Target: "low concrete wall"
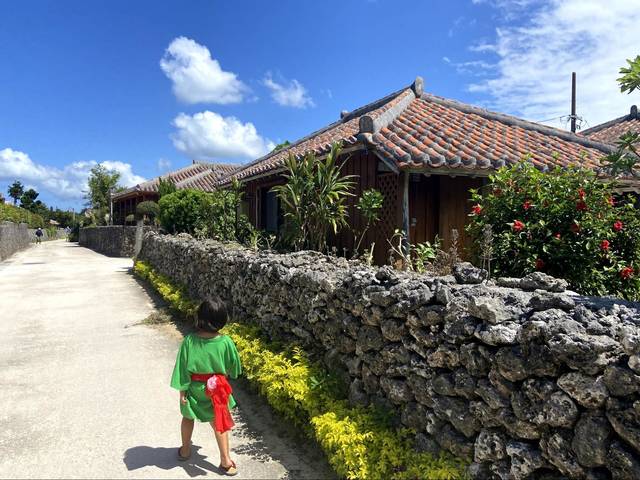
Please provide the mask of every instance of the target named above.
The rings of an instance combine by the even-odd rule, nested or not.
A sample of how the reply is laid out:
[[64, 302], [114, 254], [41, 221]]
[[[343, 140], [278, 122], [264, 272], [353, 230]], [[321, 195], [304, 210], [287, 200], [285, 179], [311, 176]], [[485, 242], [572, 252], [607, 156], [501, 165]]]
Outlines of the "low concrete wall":
[[18, 224], [7, 222], [2, 222], [0, 225], [0, 261], [4, 260], [16, 252], [29, 246], [31, 239], [29, 230], [26, 224]]
[[146, 234], [139, 258], [150, 263], [157, 271], [188, 287], [195, 299], [223, 299], [231, 304], [236, 319], [257, 323], [269, 336], [296, 343], [326, 359], [327, 365], [342, 366], [352, 404], [385, 404], [397, 412], [401, 423], [416, 430], [416, 447], [433, 452], [444, 449], [473, 463], [469, 472], [478, 479], [640, 479], [640, 305], [609, 299], [571, 295], [565, 291], [566, 282], [536, 272], [522, 279], [502, 279], [482, 284], [483, 272], [468, 264], [457, 265], [455, 275], [437, 278], [393, 271], [389, 267], [371, 268], [359, 263], [306, 251], [287, 255], [251, 251], [210, 241], [200, 242], [187, 235], [170, 236]]
[[[116, 225], [112, 226], [88, 227], [80, 230], [79, 237], [79, 244], [108, 256], [121, 257], [133, 257], [136, 253], [136, 232], [139, 227], [133, 226], [123, 226]], [[143, 233], [155, 230], [155, 227], [145, 226], [141, 228]]]

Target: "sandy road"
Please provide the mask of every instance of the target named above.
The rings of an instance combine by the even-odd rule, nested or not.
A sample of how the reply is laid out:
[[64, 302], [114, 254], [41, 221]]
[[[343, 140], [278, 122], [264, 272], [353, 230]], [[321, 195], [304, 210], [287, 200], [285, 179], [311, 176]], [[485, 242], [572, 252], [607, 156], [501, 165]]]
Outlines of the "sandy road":
[[[65, 241], [55, 241], [32, 247], [0, 263], [0, 450], [0, 478], [168, 478], [219, 477], [216, 467], [219, 461], [210, 427], [204, 424], [196, 425], [194, 440], [197, 452], [189, 463], [180, 463], [174, 459], [179, 439], [177, 394], [167, 386], [180, 336], [170, 329], [136, 325], [154, 309], [153, 301], [130, 274], [131, 260], [106, 257]], [[300, 479], [332, 478], [330, 470], [318, 448], [281, 426], [266, 405], [242, 384], [235, 386], [240, 407], [235, 416], [238, 427], [232, 435], [232, 451], [240, 469], [238, 478], [263, 479], [287, 478]]]

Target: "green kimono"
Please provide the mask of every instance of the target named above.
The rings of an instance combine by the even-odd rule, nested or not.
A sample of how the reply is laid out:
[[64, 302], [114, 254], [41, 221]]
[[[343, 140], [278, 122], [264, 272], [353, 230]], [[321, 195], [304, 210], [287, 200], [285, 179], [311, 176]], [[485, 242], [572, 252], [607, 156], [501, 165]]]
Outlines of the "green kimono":
[[[241, 373], [241, 368], [239, 356], [236, 347], [231, 338], [226, 335], [221, 335], [210, 338], [203, 338], [194, 333], [186, 336], [180, 346], [171, 380], [171, 387], [181, 391], [187, 391], [187, 404], [180, 403], [180, 409], [183, 416], [190, 419], [196, 419], [202, 422], [211, 422], [214, 417], [211, 399], [205, 395], [205, 382], [191, 382], [191, 373], [197, 373], [201, 374], [212, 373], [223, 374], [230, 378], [236, 379]], [[229, 409], [235, 407], [236, 403], [232, 395], [229, 395]]]

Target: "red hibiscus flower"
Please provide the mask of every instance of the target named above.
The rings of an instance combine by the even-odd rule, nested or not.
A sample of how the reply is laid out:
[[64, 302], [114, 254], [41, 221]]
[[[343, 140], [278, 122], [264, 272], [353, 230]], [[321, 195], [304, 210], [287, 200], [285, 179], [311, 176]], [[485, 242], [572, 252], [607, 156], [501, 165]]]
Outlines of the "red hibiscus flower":
[[532, 207], [532, 203], [528, 200], [527, 200], [523, 203], [522, 207], [523, 205], [524, 210], [527, 210], [531, 208]]
[[624, 225], [622, 221], [618, 220], [616, 221], [615, 221], [613, 225], [613, 229], [617, 232], [621, 231], [624, 227]]
[[561, 239], [561, 235], [558, 231], [557, 233], [555, 233], [554, 237], [559, 240]]
[[607, 198], [607, 202], [609, 206], [615, 206], [615, 199], [611, 196]]
[[482, 206], [478, 204], [477, 204], [473, 206], [471, 210], [474, 215], [479, 215], [482, 211]]
[[574, 221], [571, 226], [570, 229], [571, 231], [575, 233], [579, 233], [581, 231], [581, 227], [580, 226], [577, 222]]
[[496, 196], [500, 196], [502, 193], [502, 189], [498, 188], [496, 188], [493, 190], [493, 194]]
[[576, 205], [576, 210], [581, 211], [587, 211], [588, 209], [588, 207], [584, 200], [579, 200]]
[[512, 225], [512, 229], [516, 232], [521, 232], [524, 228], [525, 227], [524, 223], [518, 220], [514, 220], [513, 224]]
[[584, 190], [581, 187], [578, 191], [578, 193], [580, 200], [584, 200], [586, 194]]
[[537, 258], [535, 263], [535, 267], [537, 270], [541, 270], [544, 268], [545, 264], [545, 263], [542, 259], [538, 258]]
[[606, 239], [602, 241], [600, 245], [601, 250], [605, 251], [606, 252], [608, 251], [610, 247], [610, 242]]
[[623, 268], [619, 271], [621, 278], [626, 280], [627, 279], [631, 278], [633, 275], [634, 271], [632, 267], [627, 266]]

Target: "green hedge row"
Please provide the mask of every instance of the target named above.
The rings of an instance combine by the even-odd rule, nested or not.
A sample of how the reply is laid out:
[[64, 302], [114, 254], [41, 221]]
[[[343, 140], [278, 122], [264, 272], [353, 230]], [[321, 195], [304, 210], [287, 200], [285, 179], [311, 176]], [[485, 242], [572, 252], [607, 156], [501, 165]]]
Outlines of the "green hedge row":
[[29, 228], [33, 228], [44, 227], [45, 223], [42, 216], [32, 213], [25, 209], [12, 205], [4, 203], [0, 203], [0, 222], [4, 221], [16, 223], [24, 223], [28, 224]]

